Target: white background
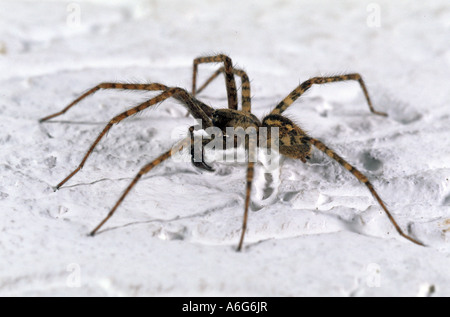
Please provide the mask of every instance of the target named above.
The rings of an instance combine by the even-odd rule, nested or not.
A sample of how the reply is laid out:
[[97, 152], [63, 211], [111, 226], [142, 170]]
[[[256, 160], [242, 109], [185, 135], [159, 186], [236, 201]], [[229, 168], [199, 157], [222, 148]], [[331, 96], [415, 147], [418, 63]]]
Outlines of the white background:
[[[0, 295], [58, 295], [163, 296], [182, 295], [285, 296], [450, 296], [450, 102], [450, 5], [448, 0], [432, 1], [298, 1], [163, 1], [1, 1], [0, 9]], [[363, 75], [376, 108], [389, 114], [387, 119], [370, 113], [357, 83], [337, 83], [313, 88], [286, 112], [312, 136], [320, 139], [366, 174], [403, 229], [428, 245], [420, 248], [399, 236], [367, 189], [339, 165], [317, 150], [308, 164], [288, 159], [270, 176], [258, 165], [244, 251], [235, 253], [242, 220], [245, 183], [245, 164], [213, 164], [216, 173], [201, 173], [188, 163], [166, 161], [142, 179], [96, 238], [87, 235], [108, 212], [137, 171], [172, 145], [193, 122], [181, 105], [171, 100], [113, 127], [80, 172], [56, 193], [52, 188], [73, 170], [104, 125], [115, 115], [155, 95], [149, 92], [101, 91], [52, 122], [38, 124], [38, 119], [61, 109], [85, 90], [103, 81], [134, 82], [160, 82], [170, 86], [191, 87], [192, 61], [196, 56], [227, 53], [238, 67], [246, 69], [252, 81], [253, 111], [259, 117], [266, 114], [300, 82], [314, 76], [359, 72]], [[214, 107], [226, 107], [226, 96], [222, 77], [198, 97]], [[200, 66], [200, 78], [206, 78], [218, 65]]]

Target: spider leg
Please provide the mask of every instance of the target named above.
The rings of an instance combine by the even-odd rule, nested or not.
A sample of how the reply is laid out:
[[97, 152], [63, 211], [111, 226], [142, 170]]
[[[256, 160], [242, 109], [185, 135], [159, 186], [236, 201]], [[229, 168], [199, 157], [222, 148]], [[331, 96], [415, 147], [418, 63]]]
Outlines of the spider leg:
[[324, 84], [334, 82], [345, 81], [350, 80], [354, 80], [358, 81], [362, 89], [368, 104], [370, 111], [375, 114], [383, 116], [387, 116], [387, 113], [377, 111], [374, 109], [371, 101], [366, 87], [361, 75], [355, 73], [353, 74], [343, 75], [339, 76], [325, 77], [315, 77], [310, 79], [306, 81], [301, 84], [295, 89], [282, 101], [277, 105], [271, 113], [272, 114], [280, 114], [284, 111], [307, 90], [314, 84]]
[[183, 102], [194, 117], [202, 120], [202, 123], [205, 128], [212, 125], [210, 118], [206, 112], [202, 110], [202, 106], [209, 107], [204, 109], [212, 112], [212, 108], [201, 103], [190, 95], [188, 92], [181, 88], [176, 87], [174, 88], [170, 88], [159, 95], [118, 115], [111, 119], [101, 132], [95, 141], [94, 141], [82, 160], [78, 167], [56, 186], [56, 189], [58, 189], [79, 171], [84, 165], [87, 159], [100, 141], [106, 134], [110, 130], [113, 125], [118, 123], [126, 118], [131, 116], [152, 106], [163, 101], [168, 98], [172, 97]]
[[357, 178], [361, 182], [366, 185], [366, 186], [382, 208], [397, 231], [400, 235], [414, 243], [419, 245], [424, 246], [424, 244], [411, 237], [404, 233], [391, 214], [375, 190], [373, 186], [369, 181], [368, 178], [328, 147], [320, 141], [316, 139], [312, 138], [308, 138], [308, 141], [312, 144], [318, 149], [336, 161]]
[[85, 98], [101, 89], [108, 89], [131, 90], [146, 90], [150, 91], [161, 90], [166, 90], [169, 88], [164, 85], [156, 83], [148, 84], [139, 84], [117, 83], [102, 83], [90, 89], [77, 98], [62, 110], [58, 112], [45, 117], [40, 119], [39, 122], [43, 122], [58, 116], [62, 115], [75, 105]]
[[254, 165], [256, 160], [257, 138], [257, 133], [248, 135], [247, 141], [249, 154], [247, 169], [246, 180], [246, 196], [245, 201], [243, 221], [242, 225], [241, 234], [238, 246], [236, 251], [241, 251], [247, 226], [248, 217], [252, 186], [254, 175]]
[[142, 167], [141, 169], [128, 186], [105, 218], [99, 223], [95, 229], [91, 231], [90, 235], [94, 236], [99, 229], [112, 217], [114, 213], [130, 191], [136, 184], [140, 180], [142, 176], [164, 161], [170, 158], [174, 154], [178, 152], [189, 145], [191, 141], [190, 136], [178, 142], [171, 150], [164, 153], [157, 158], [151, 162]]
[[226, 87], [228, 99], [228, 108], [237, 110], [237, 92], [235, 80], [233, 71], [232, 60], [228, 56], [221, 54], [218, 55], [201, 57], [194, 59], [193, 64], [193, 70], [192, 91], [194, 95], [196, 91], [196, 84], [198, 68], [198, 65], [202, 63], [211, 63], [224, 62], [224, 68]]
[[254, 162], [249, 162], [248, 165], [247, 169], [246, 182], [246, 193], [245, 206], [243, 220], [240, 239], [238, 244], [237, 251], [241, 251], [247, 226], [248, 217], [248, 213], [250, 201], [252, 184], [254, 176]]
[[[233, 73], [237, 76], [241, 78], [241, 91], [242, 111], [249, 113], [251, 112], [251, 94], [250, 81], [248, 76], [244, 70], [233, 68]], [[204, 84], [191, 93], [195, 96], [205, 89], [208, 85], [222, 73], [226, 74], [225, 73], [225, 68], [221, 67], [215, 72], [206, 80]], [[195, 86], [192, 88], [195, 89]]]

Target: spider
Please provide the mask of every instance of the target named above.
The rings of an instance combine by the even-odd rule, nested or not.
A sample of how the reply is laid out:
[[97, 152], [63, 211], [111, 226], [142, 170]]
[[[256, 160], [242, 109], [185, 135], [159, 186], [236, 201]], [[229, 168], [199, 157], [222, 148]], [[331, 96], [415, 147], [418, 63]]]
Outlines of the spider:
[[[107, 124], [92, 144], [76, 169], [72, 172], [56, 186], [56, 191], [78, 172], [82, 169], [87, 159], [100, 141], [113, 126], [126, 118], [164, 101], [169, 98], [173, 98], [181, 102], [192, 116], [201, 122], [203, 130], [210, 127], [218, 128], [223, 131], [226, 138], [226, 128], [244, 128], [252, 127], [258, 132], [262, 128], [278, 128], [278, 145], [280, 154], [306, 163], [312, 150], [313, 146], [340, 164], [366, 186], [385, 213], [399, 235], [416, 244], [424, 246], [421, 242], [404, 233], [375, 190], [368, 178], [322, 142], [310, 136], [291, 120], [283, 116], [283, 112], [290, 106], [306, 91], [314, 85], [353, 80], [358, 82], [363, 92], [371, 112], [376, 115], [387, 116], [387, 114], [374, 109], [364, 82], [361, 76], [357, 73], [336, 76], [322, 77], [314, 77], [300, 84], [290, 93], [266, 116], [260, 120], [251, 113], [250, 82], [246, 72], [233, 66], [231, 58], [222, 54], [194, 58], [193, 65], [192, 92], [178, 87], [169, 87], [159, 83], [142, 84], [120, 83], [107, 82], [99, 84], [84, 93], [63, 109], [39, 120], [43, 122], [63, 114], [86, 97], [102, 89], [136, 90], [159, 91], [160, 94], [112, 118]], [[189, 135], [178, 142], [175, 146], [141, 168], [104, 219], [91, 231], [90, 235], [94, 236], [98, 231], [113, 215], [121, 203], [141, 178], [145, 174], [184, 148], [191, 147], [192, 163], [198, 168], [210, 171], [214, 170], [203, 161], [203, 151], [201, 160], [194, 160], [193, 132], [195, 127], [191, 126], [189, 130]], [[224, 73], [227, 96], [228, 108], [220, 109], [215, 109], [196, 98], [197, 94], [222, 73]], [[247, 166], [244, 210], [242, 226], [237, 251], [241, 251], [247, 226], [247, 222], [254, 170], [254, 160], [248, 160]], [[223, 64], [200, 88], [196, 88], [198, 66], [203, 63], [219, 63]], [[238, 110], [238, 101], [235, 76], [240, 77], [241, 81], [241, 110]], [[260, 146], [248, 138], [246, 143], [249, 153], [254, 155], [255, 147]], [[269, 135], [266, 141], [270, 144], [275, 136]], [[200, 144], [203, 150], [204, 144]]]

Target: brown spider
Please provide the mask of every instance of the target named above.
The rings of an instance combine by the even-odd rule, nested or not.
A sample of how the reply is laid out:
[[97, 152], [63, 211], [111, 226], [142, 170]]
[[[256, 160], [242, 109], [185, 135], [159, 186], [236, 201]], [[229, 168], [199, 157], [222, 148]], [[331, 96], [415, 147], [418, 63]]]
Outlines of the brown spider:
[[[214, 127], [223, 131], [226, 138], [226, 128], [254, 128], [258, 132], [262, 128], [278, 128], [279, 133], [278, 137], [279, 153], [285, 156], [306, 162], [314, 146], [339, 163], [368, 188], [400, 235], [418, 245], [423, 245], [422, 243], [404, 233], [391, 214], [373, 187], [368, 178], [320, 141], [307, 135], [298, 125], [282, 115], [285, 110], [313, 85], [352, 80], [358, 81], [362, 89], [371, 112], [386, 117], [386, 113], [376, 111], [373, 107], [362, 77], [356, 73], [344, 75], [327, 77], [314, 77], [302, 83], [296, 88], [274, 108], [270, 114], [264, 117], [261, 121], [251, 113], [250, 82], [248, 76], [244, 71], [233, 67], [231, 59], [226, 54], [195, 58], [193, 64], [193, 77], [192, 94], [179, 87], [168, 87], [159, 83], [143, 84], [113, 83], [102, 83], [87, 91], [59, 112], [40, 119], [43, 122], [55, 117], [61, 115], [83, 99], [101, 89], [114, 89], [162, 91], [159, 95], [112, 118], [89, 148], [78, 167], [56, 186], [57, 190], [81, 169], [96, 146], [113, 125], [133, 115], [165, 100], [172, 97], [182, 102], [192, 116], [200, 121], [203, 129]], [[212, 170], [203, 160], [203, 151], [201, 161], [194, 160], [193, 132], [194, 127], [189, 128], [190, 135], [177, 143], [174, 147], [143, 167], [124, 191], [122, 195], [107, 215], [90, 234], [94, 235], [114, 213], [123, 200], [144, 174], [186, 147], [191, 146], [192, 163], [198, 167], [207, 170]], [[195, 96], [220, 74], [224, 73], [227, 93], [228, 109], [215, 109], [198, 100]], [[237, 250], [241, 250], [246, 229], [254, 169], [254, 161], [249, 159], [247, 167], [245, 206], [241, 234]], [[223, 67], [219, 68], [198, 90], [196, 86], [198, 65], [202, 63], [219, 63], [223, 63]], [[234, 74], [241, 78], [242, 110], [238, 110], [238, 100]], [[255, 147], [260, 145], [248, 138], [246, 143], [250, 156], [255, 151]], [[269, 134], [266, 141], [270, 144], [275, 137]], [[201, 143], [202, 151], [205, 144]]]

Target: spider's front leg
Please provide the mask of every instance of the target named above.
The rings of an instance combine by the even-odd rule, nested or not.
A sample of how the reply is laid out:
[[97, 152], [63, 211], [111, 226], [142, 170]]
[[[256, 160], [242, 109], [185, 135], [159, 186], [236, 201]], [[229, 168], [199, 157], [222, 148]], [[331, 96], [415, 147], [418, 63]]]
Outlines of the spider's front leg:
[[77, 172], [81, 170], [86, 161], [100, 141], [114, 125], [129, 117], [169, 98], [172, 97], [182, 102], [193, 116], [201, 121], [204, 127], [208, 127], [212, 125], [210, 116], [212, 115], [213, 109], [194, 98], [188, 92], [181, 88], [175, 87], [166, 90], [159, 95], [145, 102], [122, 113], [116, 116], [112, 119], [109, 122], [100, 133], [90, 147], [77, 168], [73, 171], [62, 181], [55, 187], [58, 189], [77, 173]]
[[119, 206], [131, 190], [137, 183], [141, 178], [144, 175], [150, 171], [155, 167], [171, 157], [171, 156], [189, 146], [190, 142], [190, 138], [186, 137], [173, 146], [171, 150], [167, 151], [151, 162], [145, 165], [144, 165], [125, 190], [119, 199], [104, 219], [96, 226], [94, 230], [91, 231], [90, 235], [94, 236], [98, 231], [113, 215]]
[[231, 58], [222, 54], [218, 54], [220, 55], [199, 57], [193, 60], [193, 64], [192, 93], [195, 97], [196, 89], [197, 75], [198, 69], [198, 65], [202, 63], [213, 63], [224, 62], [224, 70], [226, 86], [227, 94], [228, 98], [228, 108], [231, 109], [237, 110], [238, 101], [237, 96], [236, 82], [235, 81], [232, 62]]
[[166, 90], [169, 88], [164, 85], [156, 83], [148, 84], [140, 84], [118, 83], [101, 83], [90, 89], [81, 95], [60, 111], [42, 118], [38, 122], [44, 122], [61, 115], [68, 111], [71, 108], [87, 97], [95, 93], [100, 90], [106, 90], [110, 89], [115, 90], [142, 90], [149, 91]]
[[[237, 76], [241, 78], [241, 93], [242, 111], [249, 113], [251, 113], [251, 89], [250, 82], [249, 78], [247, 74], [244, 70], [240, 69], [233, 68], [233, 73]], [[215, 79], [222, 73], [226, 74], [225, 73], [225, 67], [221, 67], [208, 78], [203, 85], [196, 89], [194, 84], [193, 90], [194, 88], [196, 90], [191, 93], [195, 96], [201, 92]]]

